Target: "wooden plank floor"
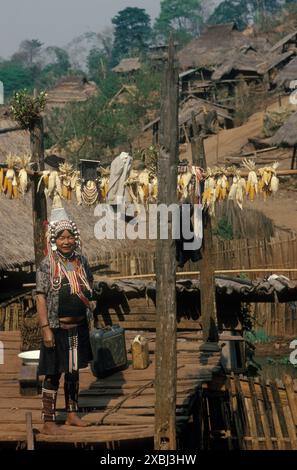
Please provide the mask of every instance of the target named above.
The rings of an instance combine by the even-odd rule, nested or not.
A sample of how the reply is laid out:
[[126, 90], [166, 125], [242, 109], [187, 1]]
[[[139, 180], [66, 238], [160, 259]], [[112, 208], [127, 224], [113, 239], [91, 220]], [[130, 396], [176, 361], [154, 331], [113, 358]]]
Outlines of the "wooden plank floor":
[[[74, 428], [62, 425], [63, 435], [48, 436], [41, 433], [42, 424], [41, 419], [41, 396], [25, 397], [20, 395], [19, 391], [18, 376], [21, 364], [17, 355], [20, 350], [20, 334], [16, 332], [0, 332], [0, 340], [4, 345], [4, 365], [0, 365], [0, 448], [2, 442], [24, 442], [26, 438], [25, 413], [29, 411], [32, 413], [33, 425], [37, 447], [39, 442], [46, 443], [105, 443], [108, 447], [111, 442], [134, 441], [148, 438], [153, 440], [154, 426], [154, 408], [155, 396], [154, 385], [155, 363], [154, 357], [155, 345], [155, 333], [145, 331], [144, 335], [149, 341], [151, 363], [147, 369], [142, 371], [134, 370], [131, 364], [131, 355], [128, 351], [129, 366], [126, 370], [118, 372], [105, 379], [99, 380], [94, 377], [89, 368], [81, 371], [79, 404], [83, 411], [80, 416], [92, 425], [83, 429]], [[211, 380], [213, 372], [219, 369], [220, 354], [204, 355], [198, 350], [200, 343], [195, 332], [179, 332], [177, 344], [178, 353], [177, 396], [177, 422], [178, 430], [189, 420], [192, 405], [195, 400], [196, 392], [201, 384]], [[60, 386], [57, 403], [57, 414], [58, 424], [65, 421], [63, 387]], [[127, 350], [130, 350], [131, 341], [139, 331], [126, 331]]]

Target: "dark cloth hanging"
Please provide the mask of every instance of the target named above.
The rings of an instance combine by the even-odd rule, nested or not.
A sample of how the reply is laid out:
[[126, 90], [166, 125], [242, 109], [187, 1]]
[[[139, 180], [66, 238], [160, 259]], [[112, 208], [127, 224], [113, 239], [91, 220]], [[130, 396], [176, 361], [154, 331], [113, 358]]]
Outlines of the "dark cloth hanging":
[[[182, 229], [185, 215], [182, 208], [183, 204], [180, 204], [179, 208], [180, 212], [179, 223], [180, 221], [180, 231], [181, 239], [175, 240], [176, 244], [176, 258], [178, 265], [178, 267], [183, 268], [187, 261], [191, 260], [192, 262], [196, 262], [202, 259], [201, 249], [195, 250], [185, 250], [185, 244], [193, 243], [195, 235], [190, 239], [183, 239], [183, 231]], [[193, 205], [190, 203], [190, 217], [192, 218], [194, 211]], [[192, 234], [194, 231], [192, 220], [190, 220], [190, 230]]]

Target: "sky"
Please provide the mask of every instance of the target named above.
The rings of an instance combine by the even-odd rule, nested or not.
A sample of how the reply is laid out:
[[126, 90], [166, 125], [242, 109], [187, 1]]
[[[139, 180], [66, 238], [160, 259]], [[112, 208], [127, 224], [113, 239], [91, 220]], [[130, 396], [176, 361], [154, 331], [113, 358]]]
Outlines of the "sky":
[[111, 18], [121, 10], [127, 7], [134, 7], [145, 8], [152, 18], [156, 17], [160, 10], [160, 0], [0, 0], [0, 57], [7, 58], [17, 50], [20, 43], [25, 39], [38, 39], [47, 46], [56, 46], [63, 47], [74, 38], [88, 31], [100, 32], [111, 25]]

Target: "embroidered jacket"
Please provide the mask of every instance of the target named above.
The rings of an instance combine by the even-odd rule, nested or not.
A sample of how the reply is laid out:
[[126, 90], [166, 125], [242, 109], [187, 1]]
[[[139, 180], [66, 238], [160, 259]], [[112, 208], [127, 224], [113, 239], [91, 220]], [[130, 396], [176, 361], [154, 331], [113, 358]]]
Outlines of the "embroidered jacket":
[[[36, 272], [36, 294], [44, 294], [46, 298], [47, 303], [48, 315], [49, 324], [51, 328], [59, 328], [59, 318], [58, 314], [59, 298], [59, 291], [52, 289], [50, 281], [50, 265], [49, 258], [47, 255], [41, 262]], [[91, 283], [93, 282], [93, 275], [86, 257], [82, 255], [79, 256], [85, 270], [88, 281]], [[91, 312], [88, 308], [87, 311], [87, 318], [90, 318]]]

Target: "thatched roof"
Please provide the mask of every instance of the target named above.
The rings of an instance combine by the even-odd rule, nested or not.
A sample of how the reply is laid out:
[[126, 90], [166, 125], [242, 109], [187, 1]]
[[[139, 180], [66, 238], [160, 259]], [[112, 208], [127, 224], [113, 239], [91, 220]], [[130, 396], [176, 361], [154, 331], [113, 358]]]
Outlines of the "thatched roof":
[[292, 116], [291, 115], [283, 125], [275, 134], [270, 140], [272, 145], [283, 146], [288, 146], [292, 147], [297, 145], [297, 111]]
[[297, 37], [297, 29], [295, 29], [295, 30], [285, 36], [279, 41], [275, 44], [273, 46], [270, 50], [272, 52], [274, 52], [282, 47], [287, 43], [292, 40], [296, 35]]
[[273, 68], [278, 66], [289, 60], [293, 53], [293, 51], [289, 51], [283, 54], [272, 53], [265, 53], [262, 51], [256, 51], [253, 47], [249, 46], [250, 47], [243, 46], [238, 54], [235, 53], [220, 66], [216, 69], [212, 75], [212, 80], [220, 80], [225, 76], [233, 72], [246, 73], [262, 76], [263, 75]]
[[134, 85], [123, 85], [121, 88], [109, 102], [109, 106], [111, 106], [116, 103], [121, 104], [128, 104], [130, 96], [131, 97], [135, 97], [135, 96], [137, 92], [137, 87]]
[[221, 64], [234, 54], [234, 50], [251, 43], [250, 39], [238, 31], [234, 23], [232, 23], [208, 26], [204, 33], [199, 37], [194, 39], [178, 53], [178, 57], [181, 69], [184, 70], [196, 67], [206, 67], [211, 69]]
[[262, 63], [264, 59], [262, 55], [258, 54], [254, 49], [251, 48], [245, 49], [236, 54], [216, 69], [212, 75], [212, 80], [221, 80], [224, 76], [229, 75], [232, 71], [237, 72], [247, 72], [255, 74], [253, 75], [258, 75], [258, 66]]
[[[24, 130], [25, 131], [17, 131], [9, 132], [4, 134], [0, 134], [0, 163], [4, 163], [9, 152], [20, 155], [30, 152], [30, 137], [29, 132]], [[7, 116], [2, 114], [0, 117], [0, 129], [9, 128], [13, 128], [18, 127], [18, 123], [12, 120]]]
[[274, 82], [277, 86], [282, 87], [282, 86], [287, 87], [289, 87], [291, 81], [296, 80], [297, 76], [297, 57], [295, 57], [283, 68], [282, 68], [275, 78]]
[[[11, 269], [18, 266], [34, 263], [33, 236], [31, 197], [31, 192], [29, 192], [24, 199], [10, 200], [4, 195], [0, 193], [0, 211], [1, 215], [0, 234], [0, 269]], [[106, 254], [120, 251], [131, 251], [137, 249], [144, 251], [151, 251], [151, 246], [153, 242], [145, 241], [131, 241], [97, 240], [94, 235], [94, 227], [98, 220], [94, 215], [94, 207], [78, 206], [73, 202], [62, 201], [69, 217], [75, 220], [80, 231], [83, 244], [83, 251], [88, 257], [91, 262], [104, 259]], [[50, 213], [50, 207], [48, 207], [48, 213]]]
[[60, 107], [64, 107], [67, 103], [78, 102], [83, 102], [87, 100], [91, 97], [97, 94], [98, 90], [97, 86], [94, 82], [90, 82], [80, 77], [75, 76], [73, 77], [65, 77], [60, 80], [56, 85], [56, 86], [47, 91], [47, 108]]
[[288, 51], [282, 54], [274, 54], [268, 55], [268, 57], [265, 62], [258, 67], [258, 71], [260, 74], [264, 74], [271, 70], [272, 69], [279, 66], [284, 65], [287, 63], [290, 58], [294, 53], [293, 51]]
[[113, 72], [118, 73], [128, 73], [136, 71], [142, 68], [141, 67], [140, 59], [137, 57], [133, 58], [130, 58], [122, 59], [120, 63], [115, 67], [112, 70]]

